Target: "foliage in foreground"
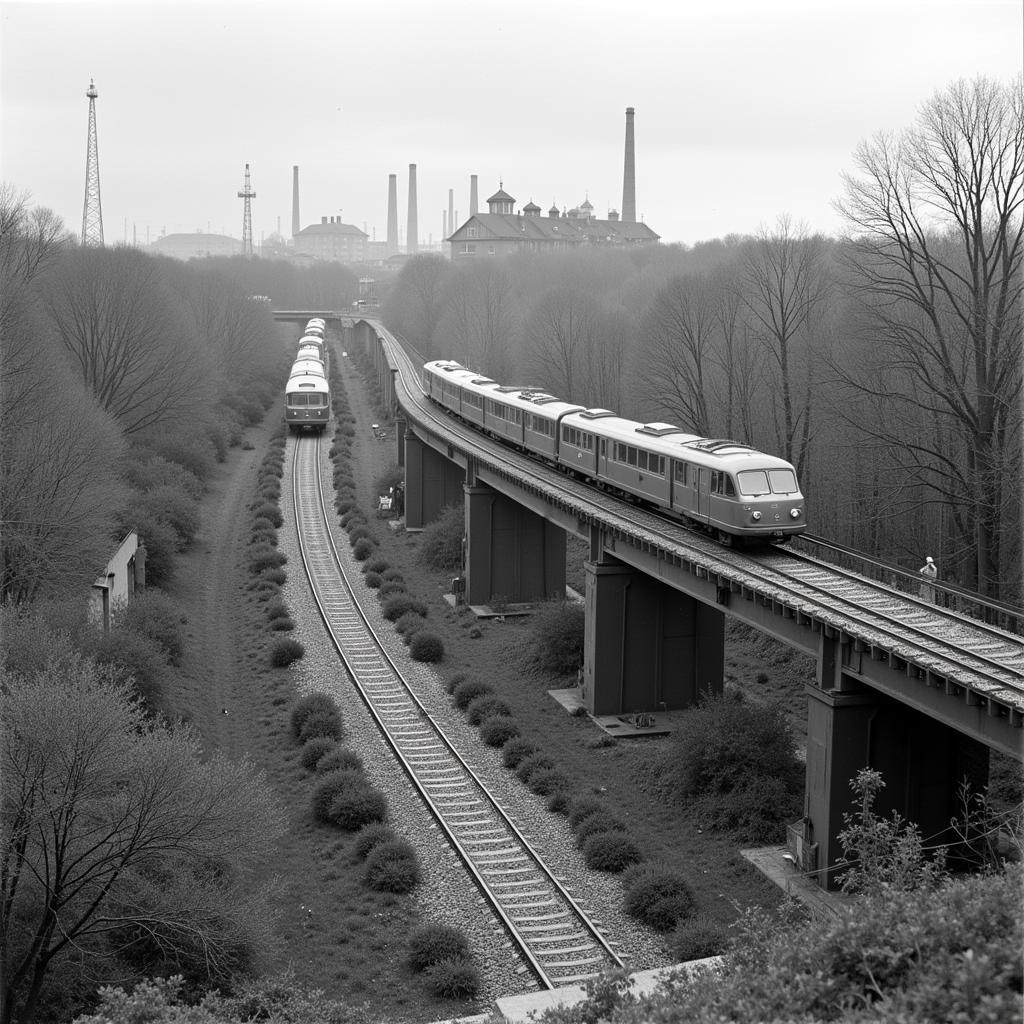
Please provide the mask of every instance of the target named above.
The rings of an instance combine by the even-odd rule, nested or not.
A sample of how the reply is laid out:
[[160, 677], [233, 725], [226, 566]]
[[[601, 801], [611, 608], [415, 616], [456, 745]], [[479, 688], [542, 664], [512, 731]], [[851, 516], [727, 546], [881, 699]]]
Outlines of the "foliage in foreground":
[[533, 617], [531, 652], [531, 660], [541, 670], [561, 675], [574, 674], [583, 663], [585, 611], [582, 603], [558, 600], [539, 605]]

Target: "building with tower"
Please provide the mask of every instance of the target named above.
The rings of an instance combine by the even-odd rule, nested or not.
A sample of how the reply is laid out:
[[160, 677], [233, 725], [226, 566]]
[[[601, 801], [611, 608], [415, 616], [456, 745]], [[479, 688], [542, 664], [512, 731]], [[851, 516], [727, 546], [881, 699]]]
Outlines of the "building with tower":
[[306, 255], [316, 259], [337, 261], [345, 263], [362, 262], [370, 259], [369, 236], [355, 225], [344, 223], [340, 217], [324, 216], [319, 224], [314, 224], [300, 230], [293, 238], [295, 256]]

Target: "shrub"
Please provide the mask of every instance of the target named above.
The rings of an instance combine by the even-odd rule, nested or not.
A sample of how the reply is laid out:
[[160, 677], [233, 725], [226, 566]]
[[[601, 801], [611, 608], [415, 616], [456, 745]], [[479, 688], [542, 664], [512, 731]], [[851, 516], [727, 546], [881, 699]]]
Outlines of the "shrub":
[[698, 825], [727, 832], [748, 842], [776, 842], [784, 833], [785, 823], [800, 816], [805, 770], [795, 753], [795, 743], [790, 726], [780, 708], [733, 701], [726, 698], [706, 698], [699, 707], [688, 712], [681, 721], [662, 772], [663, 780], [691, 810]]
[[307, 716], [300, 727], [298, 737], [300, 742], [304, 743], [315, 737], [326, 737], [336, 740], [340, 740], [343, 734], [343, 727], [341, 718], [337, 710], [327, 711], [318, 711]]
[[390, 567], [390, 562], [383, 556], [378, 554], [367, 560], [362, 567], [363, 573], [367, 574], [371, 573], [384, 574]]
[[476, 678], [470, 677], [457, 685], [452, 694], [454, 705], [460, 710], [465, 711], [473, 700], [483, 695], [493, 693], [492, 688], [486, 683]]
[[331, 823], [331, 811], [337, 797], [345, 792], [367, 788], [366, 780], [361, 772], [349, 770], [330, 772], [315, 786], [311, 798], [311, 806], [315, 819], [325, 823]]
[[363, 768], [363, 760], [357, 752], [348, 747], [335, 745], [317, 764], [316, 769], [318, 773], [323, 774], [335, 771], [348, 771], [361, 772]]
[[265, 582], [271, 584], [276, 588], [284, 584], [287, 579], [287, 575], [284, 569], [278, 567], [266, 569], [260, 574], [260, 579]]
[[355, 523], [366, 523], [365, 518], [357, 508], [341, 515], [339, 521], [342, 527], [347, 529], [350, 524]]
[[513, 718], [501, 715], [485, 719], [480, 725], [479, 733], [482, 740], [488, 745], [494, 747], [502, 747], [511, 739], [518, 736], [520, 731], [519, 726]]
[[407, 594], [406, 587], [404, 581], [392, 580], [383, 583], [378, 592], [378, 596], [382, 602], [387, 598], [395, 596], [403, 596]]
[[367, 526], [361, 524], [353, 526], [348, 532], [350, 543], [353, 547], [359, 540], [367, 539], [372, 541], [376, 544], [373, 534]]
[[438, 519], [424, 528], [420, 538], [420, 558], [428, 565], [437, 570], [454, 571], [460, 569], [462, 564], [462, 544], [465, 526], [465, 512], [461, 505], [442, 508]]
[[176, 538], [176, 547], [179, 552], [185, 550], [194, 538], [199, 526], [199, 509], [197, 500], [171, 486], [162, 486], [133, 499], [132, 506], [140, 511], [149, 513], [172, 528]]
[[276, 534], [276, 528], [271, 520], [263, 516], [258, 516], [252, 520], [251, 528], [254, 533], [272, 533]]
[[574, 827], [577, 845], [581, 850], [589, 837], [596, 834], [612, 832], [626, 832], [626, 826], [617, 818], [607, 810], [602, 809], [586, 817], [577, 823]]
[[415, 633], [410, 644], [410, 653], [414, 661], [428, 663], [435, 663], [443, 660], [445, 652], [443, 641], [437, 634], [424, 630]]
[[174, 599], [156, 590], [146, 590], [137, 593], [125, 607], [118, 610], [116, 617], [117, 626], [142, 635], [156, 642], [165, 651], [169, 664], [179, 666], [184, 653], [184, 637], [181, 629], [184, 619], [180, 606]]
[[326, 754], [334, 749], [336, 745], [335, 740], [324, 736], [314, 736], [303, 745], [299, 758], [301, 766], [308, 771], [317, 770], [319, 764]]
[[289, 721], [292, 738], [298, 742], [301, 730], [307, 718], [315, 714], [321, 714], [325, 713], [338, 715], [338, 709], [334, 699], [324, 692], [318, 691], [303, 696], [292, 708]]
[[666, 932], [671, 930], [692, 912], [693, 900], [688, 884], [678, 875], [667, 868], [635, 866], [624, 880], [626, 887], [624, 906], [626, 913], [657, 931]]
[[583, 661], [585, 610], [583, 604], [567, 601], [544, 602], [533, 615], [532, 661], [541, 670], [561, 675], [575, 673]]
[[568, 815], [570, 827], [575, 831], [583, 820], [593, 814], [599, 812], [608, 813], [608, 806], [605, 801], [592, 797], [583, 797], [572, 801]]
[[377, 544], [374, 540], [365, 537], [358, 540], [353, 546], [353, 556], [358, 561], [364, 561], [376, 550]]
[[276, 531], [271, 526], [269, 530], [254, 530], [250, 535], [248, 543], [252, 546], [256, 546], [263, 545], [271, 547], [277, 547], [278, 543], [278, 539]]
[[466, 708], [467, 721], [474, 726], [479, 726], [484, 719], [493, 716], [511, 716], [511, 709], [508, 704], [493, 693], [485, 693], [473, 699]]
[[364, 579], [367, 586], [372, 589], [378, 589], [382, 584], [382, 580], [379, 574], [372, 572], [365, 575]]
[[283, 516], [277, 505], [270, 502], [263, 502], [258, 507], [253, 510], [254, 517], [268, 519], [276, 529], [280, 529], [283, 524]]
[[124, 464], [124, 478], [131, 487], [141, 492], [152, 491], [162, 486], [169, 486], [177, 490], [182, 491], [195, 500], [200, 500], [204, 491], [203, 482], [195, 475], [182, 466], [154, 453], [148, 453], [143, 450], [129, 450], [126, 454]]
[[414, 849], [407, 841], [399, 839], [379, 843], [366, 858], [364, 880], [372, 890], [402, 894], [411, 891], [420, 880], [420, 869]]
[[281, 632], [292, 631], [295, 627], [295, 623], [288, 617], [279, 616], [269, 621], [269, 627], [272, 631]]
[[480, 985], [479, 973], [474, 965], [462, 960], [444, 960], [434, 964], [424, 972], [424, 980], [428, 992], [438, 998], [455, 999], [470, 999], [477, 995]]
[[446, 692], [451, 695], [459, 684], [471, 678], [471, 674], [466, 671], [459, 671], [447, 677], [444, 683], [444, 687]]
[[[371, 786], [364, 780], [362, 785], [344, 788], [336, 794], [329, 807], [327, 821], [347, 831], [355, 831], [372, 822], [383, 822], [387, 813], [387, 803], [384, 794]], [[346, 774], [338, 771], [337, 775]]]
[[414, 930], [409, 939], [409, 966], [412, 971], [418, 973], [443, 960], [467, 960], [471, 954], [468, 940], [462, 932], [452, 926], [437, 924], [426, 924]]
[[395, 582], [404, 584], [404, 578], [402, 574], [399, 570], [392, 568], [382, 571], [382, 579], [388, 583]]
[[502, 760], [505, 767], [511, 770], [516, 769], [522, 760], [538, 752], [536, 745], [525, 739], [517, 738], [508, 741], [502, 749]]
[[564, 772], [556, 767], [546, 768], [538, 767], [529, 774], [527, 781], [528, 788], [534, 793], [540, 796], [548, 796], [566, 787], [569, 781]]
[[267, 569], [277, 568], [287, 563], [287, 555], [275, 547], [267, 545], [259, 545], [251, 547], [248, 554], [250, 572], [258, 574]]
[[362, 827], [356, 835], [353, 849], [359, 861], [365, 860], [372, 850], [383, 843], [398, 840], [398, 836], [390, 826], [380, 822], [372, 822]]
[[571, 796], [567, 789], [559, 789], [550, 795], [546, 803], [546, 808], [549, 812], [567, 815], [571, 800]]
[[730, 938], [727, 930], [723, 925], [703, 914], [697, 914], [691, 918], [682, 920], [677, 925], [669, 941], [674, 961], [680, 963], [705, 958], [722, 954], [730, 946]]
[[591, 869], [614, 873], [623, 871], [626, 867], [640, 862], [643, 858], [641, 851], [632, 839], [618, 831], [594, 833], [588, 837], [581, 847], [586, 865]]
[[522, 782], [528, 782], [534, 772], [542, 770], [551, 769], [555, 767], [553, 760], [547, 755], [542, 752], [537, 752], [524, 757], [515, 768], [516, 775]]
[[265, 609], [265, 613], [268, 619], [271, 619], [289, 616], [289, 610], [287, 604], [281, 599], [274, 599], [269, 602]]
[[[386, 619], [393, 622], [408, 612], [413, 611], [426, 618], [427, 612], [427, 606], [422, 602], [406, 594], [394, 594], [386, 598], [382, 605], [382, 613]], [[381, 587], [380, 593], [383, 599], [385, 587]]]
[[139, 633], [126, 629], [112, 628], [108, 635], [94, 634], [85, 645], [86, 650], [98, 664], [110, 667], [122, 681], [129, 683], [150, 710], [158, 710], [161, 706], [166, 685], [167, 663], [166, 651], [161, 644]]

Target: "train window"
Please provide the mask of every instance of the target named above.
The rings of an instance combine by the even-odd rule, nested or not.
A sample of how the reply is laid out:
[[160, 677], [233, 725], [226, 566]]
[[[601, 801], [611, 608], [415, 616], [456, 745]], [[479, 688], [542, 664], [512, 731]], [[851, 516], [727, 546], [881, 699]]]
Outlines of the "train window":
[[784, 494], [797, 492], [798, 488], [795, 475], [790, 469], [778, 469], [769, 471], [769, 477], [771, 488], [774, 493]]
[[638, 450], [637, 457], [637, 465], [640, 470], [648, 470], [648, 453], [643, 450]]
[[307, 396], [304, 394], [297, 394], [293, 393], [293, 394], [288, 395], [288, 405], [292, 407], [301, 407], [307, 405]]
[[738, 473], [737, 481], [740, 493], [749, 496], [756, 496], [770, 493], [768, 476], [765, 470], [747, 470]]
[[627, 464], [631, 466], [637, 466], [637, 449], [630, 445], [627, 449]]
[[677, 461], [674, 464], [674, 477], [676, 482], [682, 485], [685, 485], [687, 481], [687, 465], [685, 462]]
[[723, 473], [724, 489], [724, 494], [728, 497], [736, 498], [736, 490], [732, 478], [727, 474]]
[[606, 441], [603, 437], [600, 441], [600, 455], [603, 459], [606, 455]]

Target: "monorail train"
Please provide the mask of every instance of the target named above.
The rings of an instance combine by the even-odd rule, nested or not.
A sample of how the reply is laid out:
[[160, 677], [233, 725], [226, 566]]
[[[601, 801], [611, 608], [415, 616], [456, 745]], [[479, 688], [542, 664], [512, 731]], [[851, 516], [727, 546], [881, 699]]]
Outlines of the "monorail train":
[[609, 492], [655, 507], [702, 526], [725, 544], [768, 541], [782, 544], [806, 529], [806, 509], [792, 464], [733, 441], [704, 438], [667, 423], [641, 423], [621, 417], [610, 411], [571, 404], [536, 389], [519, 386], [503, 386], [452, 361], [436, 360], [423, 365], [423, 386], [427, 395], [453, 414], [485, 432]]

